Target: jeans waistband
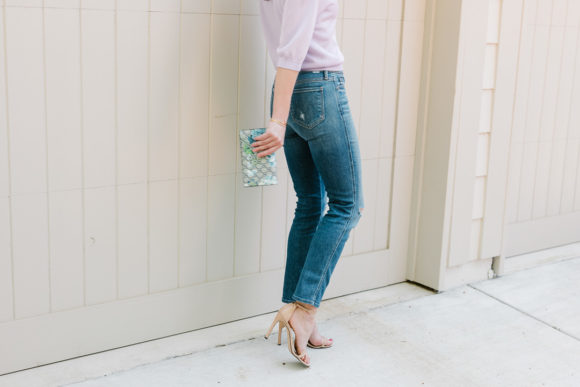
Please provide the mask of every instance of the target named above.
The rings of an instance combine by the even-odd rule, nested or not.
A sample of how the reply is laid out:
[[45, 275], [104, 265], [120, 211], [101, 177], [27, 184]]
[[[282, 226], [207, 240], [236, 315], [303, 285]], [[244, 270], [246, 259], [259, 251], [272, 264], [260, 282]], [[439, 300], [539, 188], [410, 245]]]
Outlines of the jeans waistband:
[[301, 71], [299, 72], [297, 80], [318, 79], [329, 80], [335, 78], [339, 78], [344, 76], [342, 71], [318, 70], [320, 71]]

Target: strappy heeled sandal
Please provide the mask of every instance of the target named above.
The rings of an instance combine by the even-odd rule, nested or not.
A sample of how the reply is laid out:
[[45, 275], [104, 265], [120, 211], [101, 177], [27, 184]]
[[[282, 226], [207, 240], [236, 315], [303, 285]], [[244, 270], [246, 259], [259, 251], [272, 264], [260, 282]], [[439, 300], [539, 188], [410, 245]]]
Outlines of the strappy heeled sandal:
[[295, 346], [295, 341], [290, 331], [294, 332], [295, 337], [295, 333], [289, 322], [290, 319], [296, 308], [299, 307], [308, 311], [306, 308], [299, 304], [294, 302], [285, 305], [280, 308], [273, 321], [265, 336], [267, 340], [277, 322], [279, 327], [278, 338], [278, 345], [281, 345], [281, 336], [282, 328], [286, 328], [288, 336], [288, 348], [291, 354], [297, 359], [304, 365], [308, 367], [310, 366], [310, 362], [308, 363], [305, 362], [306, 352], [300, 355], [299, 355]]

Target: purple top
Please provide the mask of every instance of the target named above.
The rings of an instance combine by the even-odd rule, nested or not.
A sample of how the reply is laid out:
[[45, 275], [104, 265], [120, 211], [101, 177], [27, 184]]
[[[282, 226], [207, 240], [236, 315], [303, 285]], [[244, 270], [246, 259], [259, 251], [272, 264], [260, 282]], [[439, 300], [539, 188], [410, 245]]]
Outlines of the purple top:
[[258, 0], [260, 4], [260, 10], [262, 26], [271, 60], [275, 67], [280, 67], [298, 71], [332, 70], [337, 71], [343, 70], [344, 58], [336, 40], [336, 21], [338, 14], [338, 7], [337, 0]]

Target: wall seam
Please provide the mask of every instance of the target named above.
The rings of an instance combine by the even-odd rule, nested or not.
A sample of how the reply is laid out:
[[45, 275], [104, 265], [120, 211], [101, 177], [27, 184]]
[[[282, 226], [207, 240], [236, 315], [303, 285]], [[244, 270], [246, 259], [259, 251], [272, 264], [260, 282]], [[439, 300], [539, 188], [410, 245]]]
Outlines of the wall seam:
[[205, 240], [205, 262], [204, 266], [205, 270], [205, 277], [203, 282], [207, 282], [208, 276], [208, 256], [209, 226], [208, 228], [209, 218], [209, 207], [208, 203], [209, 199], [210, 183], [211, 176], [210, 175], [210, 151], [209, 153], [211, 130], [213, 127], [213, 121], [212, 117], [213, 111], [213, 106], [212, 102], [213, 94], [212, 90], [213, 88], [213, 54], [214, 32], [213, 34], [214, 18], [213, 10], [214, 8], [214, 0], [212, 0], [210, 4], [209, 49], [209, 90], [208, 101], [209, 99], [208, 108], [208, 126], [207, 147], [208, 151], [207, 153], [206, 176], [206, 190], [205, 217], [206, 215], [205, 224], [206, 229]]
[[[574, 87], [577, 72], [578, 64], [578, 50], [580, 35], [580, 26], [576, 25], [577, 30], [576, 35], [577, 36], [576, 41], [574, 66], [574, 70], [572, 80], [572, 84]], [[567, 131], [569, 135], [570, 129], [570, 119], [572, 112], [572, 103], [574, 99], [573, 95], [579, 91], [573, 89], [571, 94], [570, 103], [570, 108], [568, 112], [568, 126]], [[580, 141], [579, 141], [576, 159], [576, 165], [580, 167]], [[574, 179], [574, 192], [576, 192], [576, 188], [578, 184], [578, 171], [575, 172]], [[572, 211], [574, 211], [576, 207], [576, 199], [577, 195], [574, 195], [572, 202]], [[562, 201], [560, 201], [560, 212], [561, 210], [561, 205]], [[562, 192], [563, 195], [563, 189]]]
[[[546, 210], [544, 216], [551, 216], [548, 214], [549, 208], [550, 187], [552, 186], [552, 179], [553, 175], [551, 172], [554, 156], [554, 151], [556, 139], [555, 136], [555, 128], [557, 120], [558, 106], [560, 98], [560, 87], [562, 75], [562, 71], [565, 47], [565, 40], [566, 27], [564, 24], [563, 29], [563, 40], [560, 55], [559, 67], [557, 79], [557, 84], [556, 99], [552, 122], [551, 135], [550, 157], [549, 159], [547, 191], [546, 198], [545, 196]], [[562, 178], [560, 182], [560, 202], [557, 208], [561, 208], [562, 187], [564, 182], [563, 177], [564, 170], [562, 172]], [[567, 15], [569, 1], [566, 0], [566, 13]], [[566, 151], [566, 146], [564, 149], [564, 158]], [[551, 23], [551, 28], [554, 28]]]
[[449, 149], [452, 150], [453, 144], [455, 148], [449, 159], [449, 163], [451, 163], [452, 173], [448, 172], [447, 188], [450, 208], [447, 229], [447, 240], [444, 253], [445, 257], [445, 265], [447, 268], [459, 265], [451, 265], [451, 250], [453, 227], [453, 215], [455, 208], [454, 204], [457, 170], [457, 159], [459, 143], [460, 143], [461, 119], [462, 104], [463, 100], [465, 63], [466, 58], [465, 39], [462, 29], [463, 21], [463, 4], [461, 4], [459, 29], [457, 66], [455, 76], [455, 94], [452, 115], [457, 111], [457, 121], [452, 119], [451, 128], [450, 145]]
[[84, 153], [84, 95], [83, 78], [84, 74], [83, 59], [83, 50], [82, 39], [83, 33], [82, 14], [79, 6], [79, 64], [80, 88], [79, 92], [80, 106], [80, 127], [81, 171], [81, 230], [82, 240], [83, 290], [83, 306], [87, 306], [87, 292], [86, 269], [86, 232], [85, 189], [86, 191], [85, 182]]
[[147, 84], [147, 122], [146, 126], [147, 132], [146, 161], [146, 216], [147, 230], [146, 234], [147, 244], [147, 294], [151, 294], [151, 279], [150, 244], [151, 244], [150, 237], [150, 230], [151, 226], [150, 217], [150, 198], [151, 194], [150, 192], [151, 188], [150, 179], [151, 181], [150, 172], [150, 130], [151, 82], [151, 0], [148, 0], [147, 23], [147, 78], [146, 82]]
[[[389, 22], [388, 18], [389, 14], [389, 9], [387, 4], [387, 11], [384, 22], [385, 28], [382, 70], [382, 87], [380, 107], [381, 107], [380, 122], [379, 130], [377, 164], [377, 173], [380, 171], [381, 160], [388, 160], [388, 158], [381, 157], [381, 147], [383, 139], [383, 131], [385, 124], [384, 104], [386, 91], [385, 82], [387, 75], [388, 42], [389, 36]], [[373, 230], [373, 244], [372, 251], [376, 250], [376, 239], [377, 241], [376, 225], [377, 221], [375, 216], [375, 220]], [[376, 199], [379, 200], [379, 185], [377, 182]], [[387, 219], [387, 224], [389, 223], [389, 219]], [[388, 241], [388, 234], [387, 239]]]
[[[260, 187], [260, 194], [261, 198], [260, 205], [260, 224], [259, 243], [258, 266], [258, 272], [261, 272], [262, 264], [262, 244], [263, 240], [262, 236], [263, 214], [264, 214], [263, 207], [263, 187]], [[266, 115], [270, 116], [269, 111], [270, 111], [269, 107], [267, 103], [268, 90], [272, 91], [272, 88], [268, 86], [268, 78], [267, 74], [268, 70], [269, 53], [266, 47], [266, 53], [264, 67], [265, 92], [264, 93], [264, 111]], [[286, 234], [287, 236], [289, 231], [287, 226], [288, 222], [288, 209], [286, 208], [285, 226]], [[264, 116], [264, 126], [266, 126], [266, 119]], [[270, 93], [272, 99], [273, 97], [273, 93]], [[287, 248], [287, 241], [285, 241], [286, 246], [285, 249]], [[288, 194], [286, 191], [286, 196]], [[234, 248], [235, 250], [235, 243]]]
[[177, 249], [177, 263], [176, 278], [177, 288], [181, 287], [180, 281], [181, 263], [181, 213], [182, 215], [181, 206], [182, 208], [181, 197], [181, 141], [182, 119], [181, 121], [182, 105], [181, 81], [182, 75], [182, 51], [183, 17], [182, 12], [183, 4], [183, 0], [179, 0], [178, 27], [178, 74], [177, 107], [178, 111], [177, 116], [177, 221], [177, 233], [176, 237]]
[[12, 206], [12, 184], [11, 161], [10, 133], [9, 104], [8, 81], [7, 37], [6, 9], [4, 0], [2, 0], [2, 5], [3, 11], [2, 15], [3, 19], [3, 42], [4, 60], [5, 104], [6, 118], [5, 116], [6, 127], [6, 131], [7, 145], [6, 143], [7, 155], [8, 189], [8, 219], [10, 234], [9, 241], [11, 273], [12, 301], [12, 320], [16, 318], [15, 282], [14, 265], [13, 221]]
[[[523, 136], [522, 141], [522, 150], [520, 158], [520, 170], [518, 175], [517, 194], [516, 196], [517, 200], [517, 207], [515, 219], [515, 222], [517, 222], [521, 219], [520, 214], [520, 210], [519, 201], [521, 192], [523, 164], [525, 151], [525, 136]], [[534, 45], [536, 33], [536, 24], [538, 12], [538, 4], [539, 0], [536, 0], [536, 5], [534, 19], [532, 38], [530, 57], [530, 61], [533, 61], [533, 58], [535, 50], [535, 45]], [[527, 97], [524, 117], [524, 128], [526, 127], [528, 115], [529, 101]], [[528, 74], [527, 87], [527, 94], [529, 94], [531, 81], [532, 77], [532, 65], [530, 65], [530, 73]], [[525, 8], [525, 4], [522, 7], [522, 29], [525, 22], [524, 16], [526, 15]], [[514, 96], [514, 101], [517, 96], [517, 83], [516, 86], [516, 92]], [[519, 58], [518, 60], [518, 67], [519, 65]], [[514, 105], [514, 112], [515, 110], [515, 103]], [[520, 37], [520, 43], [521, 41], [521, 35]]]
[[49, 150], [48, 143], [48, 124], [47, 111], [48, 107], [47, 100], [47, 93], [46, 48], [46, 13], [45, 4], [46, 0], [43, 0], [42, 15], [42, 49], [43, 97], [44, 107], [43, 116], [45, 135], [45, 164], [46, 204], [46, 213], [47, 217], [46, 221], [47, 239], [48, 274], [48, 307], [49, 313], [52, 312], [52, 294], [51, 271], [51, 246], [50, 223], [50, 196], [49, 192], [50, 188], [49, 181], [49, 159], [48, 154]]
[[394, 123], [392, 153], [389, 195], [389, 201], [387, 235], [387, 244], [386, 249], [389, 250], [391, 243], [391, 236], [392, 216], [395, 173], [395, 168], [397, 153], [396, 155], [397, 136], [399, 120], [400, 95], [401, 83], [401, 75], [403, 51], [404, 34], [405, 18], [406, 0], [403, 0], [402, 5], [400, 30], [399, 33], [399, 41], [397, 77], [394, 117]]
[[[238, 63], [237, 70], [236, 111], [235, 130], [234, 135], [236, 135], [236, 144], [237, 142], [237, 134], [239, 129], [240, 119], [240, 89], [241, 69], [240, 71], [241, 63], [240, 57], [241, 49], [240, 51], [241, 41], [241, 25], [242, 21], [241, 8], [241, 0], [239, 0], [240, 11], [238, 14], [238, 36], [237, 59]], [[237, 156], [239, 152], [237, 152], [236, 155], [233, 175], [234, 183], [234, 194], [233, 233], [233, 239], [232, 270], [232, 277], [236, 277], [236, 253], [237, 231], [237, 221], [238, 217], [237, 210], [238, 206], [237, 199], [238, 195], [237, 172]]]
[[[536, 141], [537, 143], [535, 157], [533, 161], [534, 163], [534, 170], [533, 187], [531, 190], [532, 197], [530, 215], [530, 220], [534, 219], [534, 213], [538, 173], [538, 164], [539, 154], [542, 132], [542, 126], [539, 125]], [[548, 34], [544, 68], [542, 84], [542, 97], [545, 95], [546, 84], [549, 62], [549, 58], [548, 54], [550, 51], [550, 40], [552, 33], [552, 22], [554, 7], [553, 0], [551, 3], [550, 15], [550, 19], [548, 27]], [[544, 111], [544, 97], [541, 101], [540, 106], [539, 121], [541, 125], [542, 121], [542, 115]]]
[[115, 129], [114, 148], [115, 162], [114, 160], [115, 172], [115, 244], [116, 266], [116, 299], [120, 298], [120, 273], [119, 240], [119, 191], [118, 152], [118, 138], [119, 134], [118, 123], [118, 0], [115, 0], [114, 23], [114, 53], [115, 57], [114, 74], [114, 125]]
[[[362, 56], [361, 67], [362, 71], [360, 81], [360, 88], [359, 99], [360, 105], [358, 113], [358, 119], [355, 126], [357, 133], [357, 137], [360, 138], [361, 132], [361, 126], [363, 107], [362, 103], [363, 99], [364, 92], [363, 88], [365, 75], [364, 71], [366, 60], [366, 45], [363, 41], [362, 50]], [[364, 22], [363, 29], [363, 40], [366, 41], [368, 22], [367, 24], [368, 1], [369, 0], [365, 0], [365, 17], [361, 19], [357, 18], [353, 18], [349, 20], [360, 20]], [[353, 255], [357, 254], [356, 253], [356, 242], [357, 232], [355, 228], [355, 232], [351, 233], [350, 239], [351, 239]], [[366, 161], [361, 154], [361, 171], [363, 166], [363, 162]], [[349, 19], [345, 17], [344, 19]]]

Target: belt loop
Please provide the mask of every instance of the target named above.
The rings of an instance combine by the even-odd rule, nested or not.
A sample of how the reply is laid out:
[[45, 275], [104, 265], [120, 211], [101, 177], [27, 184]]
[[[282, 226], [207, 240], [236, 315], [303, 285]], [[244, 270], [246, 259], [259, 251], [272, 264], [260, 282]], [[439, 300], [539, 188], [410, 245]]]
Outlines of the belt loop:
[[324, 80], [328, 80], [329, 78], [328, 74], [328, 70], [324, 70], [323, 72]]

